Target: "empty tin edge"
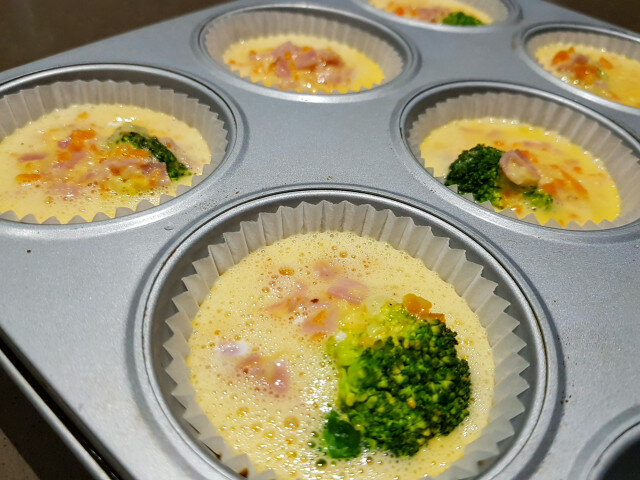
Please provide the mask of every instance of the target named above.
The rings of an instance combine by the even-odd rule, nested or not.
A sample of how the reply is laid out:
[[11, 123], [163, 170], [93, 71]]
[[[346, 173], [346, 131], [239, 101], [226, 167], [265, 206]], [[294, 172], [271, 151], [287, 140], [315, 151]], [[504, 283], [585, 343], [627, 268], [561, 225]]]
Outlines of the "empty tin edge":
[[408, 26], [449, 33], [462, 34], [475, 34], [490, 33], [498, 31], [507, 25], [514, 24], [522, 19], [522, 11], [520, 5], [511, 0], [498, 0], [504, 5], [507, 10], [507, 18], [502, 21], [493, 23], [486, 25], [480, 25], [471, 27], [440, 24], [405, 18], [380, 9], [372, 5], [366, 0], [350, 0], [364, 10], [371, 13], [391, 21], [395, 21]]
[[529, 235], [539, 236], [541, 232], [550, 239], [566, 240], [590, 244], [593, 240], [605, 237], [609, 240], [618, 241], [633, 233], [640, 231], [640, 220], [616, 227], [598, 230], [573, 230], [561, 228], [554, 228], [521, 221], [484, 208], [454, 192], [436, 180], [424, 167], [421, 160], [414, 156], [408, 143], [408, 134], [411, 126], [412, 114], [424, 112], [424, 107], [417, 107], [431, 96], [435, 99], [428, 104], [432, 106], [443, 100], [465, 94], [488, 92], [502, 92], [532, 95], [547, 101], [554, 102], [578, 112], [590, 119], [599, 123], [619, 137], [636, 155], [640, 158], [640, 142], [628, 131], [605, 116], [585, 106], [554, 94], [521, 84], [483, 80], [468, 80], [458, 82], [442, 83], [412, 92], [404, 101], [399, 102], [399, 106], [391, 115], [391, 131], [393, 138], [393, 144], [400, 160], [418, 180], [432, 186], [452, 205], [468, 212], [481, 219], [511, 230], [518, 229]]
[[544, 68], [531, 54], [528, 50], [528, 42], [537, 35], [551, 31], [563, 30], [567, 31], [591, 33], [616, 37], [640, 44], [640, 39], [629, 32], [608, 27], [574, 23], [537, 23], [515, 34], [514, 40], [518, 56], [534, 71], [547, 80], [573, 94], [581, 97], [588, 101], [629, 114], [640, 115], [640, 108], [630, 106], [604, 98], [562, 81]]
[[[223, 76], [225, 81], [233, 85], [257, 94], [286, 100], [313, 103], [349, 103], [377, 98], [386, 94], [389, 89], [401, 83], [405, 83], [418, 72], [420, 64], [420, 55], [417, 48], [406, 38], [382, 24], [376, 22], [347, 10], [342, 10], [332, 7], [325, 7], [320, 4], [296, 3], [273, 3], [275, 4], [260, 5], [237, 8], [232, 4], [217, 14], [208, 17], [198, 24], [194, 33], [193, 42], [194, 53], [201, 61], [208, 72], [212, 71]], [[360, 29], [389, 43], [396, 51], [403, 61], [402, 71], [394, 78], [388, 82], [361, 91], [342, 94], [312, 94], [292, 92], [258, 84], [241, 77], [216, 61], [208, 53], [205, 42], [206, 33], [209, 26], [213, 21], [226, 16], [262, 10], [299, 12], [311, 15], [318, 15], [344, 23]]]
[[160, 285], [185, 252], [202, 237], [206, 235], [211, 224], [218, 224], [243, 214], [255, 207], [293, 202], [320, 200], [330, 195], [347, 200], [357, 199], [376, 200], [385, 207], [394, 206], [419, 218], [427, 217], [446, 231], [455, 233], [458, 241], [462, 239], [474, 246], [473, 251], [498, 270], [509, 289], [523, 309], [529, 312], [528, 324], [532, 334], [531, 352], [540, 367], [533, 373], [536, 381], [520, 432], [515, 433], [513, 444], [480, 477], [489, 478], [497, 474], [514, 460], [528, 443], [534, 431], [539, 433], [522, 468], [537, 456], [544, 456], [550, 443], [541, 441], [556, 433], [547, 427], [559, 413], [559, 404], [556, 400], [562, 388], [564, 372], [559, 371], [558, 357], [560, 348], [545, 308], [520, 273], [517, 267], [504, 258], [498, 258], [489, 252], [497, 250], [476, 231], [472, 237], [457, 228], [440, 213], [427, 213], [418, 205], [396, 195], [372, 190], [334, 189], [319, 189], [307, 186], [299, 190], [283, 190], [254, 195], [250, 198], [232, 203], [192, 224], [188, 232], [183, 234], [166, 249], [157, 265], [150, 266], [148, 279], [142, 281], [138, 306], [133, 305], [131, 315], [135, 317], [132, 335], [133, 341], [128, 343], [135, 361], [132, 374], [144, 392], [143, 397], [147, 407], [153, 411], [155, 420], [163, 423], [165, 434], [180, 438], [210, 466], [219, 471], [225, 467], [216, 463], [191, 436], [184, 431], [167, 404], [158, 381], [152, 357], [152, 331], [154, 322], [150, 317], [157, 306]]
[[[162, 204], [131, 214], [100, 221], [75, 224], [32, 224], [0, 219], [0, 230], [4, 227], [25, 232], [40, 234], [44, 231], [53, 234], [63, 235], [66, 233], [77, 239], [80, 232], [90, 235], [110, 232], [115, 227], [122, 229], [130, 228], [160, 220], [172, 211], [180, 209], [180, 198], [199, 194], [199, 190], [221, 180], [228, 171], [235, 169], [241, 156], [240, 152], [244, 149], [242, 140], [245, 134], [244, 118], [239, 107], [230, 101], [229, 97], [184, 74], [159, 68], [135, 64], [111, 63], [90, 63], [71, 65], [42, 70], [12, 79], [0, 85], [0, 97], [28, 88], [59, 81], [105, 79], [127, 80], [138, 84], [148, 78], [151, 84], [166, 88], [176, 87], [176, 92], [185, 94], [212, 108], [223, 122], [227, 131], [227, 146], [225, 154], [217, 168], [197, 185], [186, 192]], [[139, 81], [135, 77], [142, 77]]]
[[627, 447], [640, 441], [640, 405], [627, 410], [619, 414], [598, 430], [596, 434], [592, 436], [577, 456], [570, 472], [570, 478], [581, 480], [606, 480], [603, 476], [609, 467], [614, 463], [618, 456]]

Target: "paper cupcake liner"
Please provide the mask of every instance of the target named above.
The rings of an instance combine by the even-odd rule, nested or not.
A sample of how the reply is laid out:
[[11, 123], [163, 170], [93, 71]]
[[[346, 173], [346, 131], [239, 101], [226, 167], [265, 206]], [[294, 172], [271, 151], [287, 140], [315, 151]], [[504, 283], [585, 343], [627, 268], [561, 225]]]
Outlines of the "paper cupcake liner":
[[[512, 119], [524, 122], [557, 132], [601, 160], [618, 188], [621, 204], [620, 215], [612, 221], [604, 220], [597, 224], [590, 220], [581, 226], [573, 220], [564, 228], [572, 230], [598, 230], [612, 228], [630, 223], [640, 218], [640, 191], [637, 187], [640, 181], [640, 170], [639, 159], [634, 152], [624, 145], [623, 140], [602, 125], [584, 115], [565, 106], [533, 96], [509, 93], [478, 93], [454, 97], [438, 103], [421, 114], [410, 128], [408, 142], [412, 153], [423, 163], [419, 146], [427, 135], [435, 129], [456, 120], [491, 117]], [[499, 214], [533, 224], [540, 225], [538, 219], [532, 214], [520, 218], [511, 210], [501, 210]], [[495, 211], [490, 202], [476, 203], [471, 194], [464, 194], [463, 197], [491, 211]], [[543, 224], [548, 227], [563, 228], [555, 219]], [[444, 184], [445, 176], [435, 177], [438, 182]], [[447, 187], [457, 193], [457, 185]], [[433, 176], [433, 168], [426, 167], [427, 171]]]
[[[15, 130], [56, 109], [62, 109], [77, 104], [119, 104], [139, 106], [170, 115], [198, 130], [206, 142], [211, 152], [211, 162], [204, 166], [202, 174], [192, 176], [190, 185], [178, 185], [176, 196], [180, 195], [199, 183], [221, 163], [226, 150], [227, 134], [224, 124], [210, 108], [195, 99], [169, 89], [127, 82], [103, 81], [94, 80], [88, 81], [77, 80], [66, 82], [58, 82], [24, 90], [0, 98], [0, 141]], [[142, 200], [134, 209], [121, 207], [116, 210], [115, 217], [121, 217], [156, 206], [147, 200]], [[0, 213], [0, 218], [27, 223], [39, 223], [33, 214], [29, 214], [20, 219], [12, 210]], [[79, 215], [72, 218], [68, 224], [100, 221], [112, 218], [104, 213], [98, 213], [93, 218], [88, 220]], [[53, 216], [40, 223], [47, 224], [58, 224], [62, 223]], [[162, 195], [158, 204], [162, 204], [176, 197], [169, 195]]]
[[[387, 83], [400, 74], [403, 68], [403, 61], [396, 49], [383, 39], [341, 21], [328, 19], [311, 13], [297, 13], [277, 11], [261, 10], [232, 14], [213, 20], [206, 29], [204, 40], [206, 49], [213, 60], [236, 75], [241, 76], [238, 72], [232, 70], [223, 60], [223, 55], [232, 44], [246, 39], [283, 34], [301, 34], [324, 38], [345, 44], [360, 51], [380, 66], [384, 76], [383, 81], [371, 88]], [[244, 80], [251, 81], [249, 77], [244, 76]], [[331, 94], [340, 94], [336, 89]], [[265, 86], [263, 82], [253, 82]]]
[[[497, 23], [506, 21], [509, 15], [509, 11], [506, 5], [500, 0], [461, 0], [461, 2], [471, 7], [481, 11], [488, 15], [492, 21], [491, 25]], [[381, 9], [368, 0], [363, 0], [382, 11], [397, 18], [408, 20], [418, 23], [423, 26], [429, 26], [442, 25], [413, 19], [407, 19]], [[447, 27], [457, 27], [453, 25], [447, 25]], [[469, 27], [459, 27], [466, 29]]]
[[[621, 37], [614, 34], [608, 35], [604, 33], [596, 33], [585, 30], [555, 30], [534, 35], [526, 42], [526, 51], [534, 62], [545, 71], [554, 76], [555, 80], [562, 81], [537, 60], [536, 54], [537, 50], [544, 46], [555, 43], [564, 43], [572, 45], [582, 45], [606, 50], [640, 62], [640, 42]], [[574, 88], [579, 92], [587, 94], [613, 103], [631, 108], [636, 108], [621, 102], [603, 97], [567, 82], [562, 82]]]
[[532, 58], [536, 60], [536, 51], [541, 47], [554, 43], [567, 43], [577, 45], [584, 45], [606, 50], [615, 53], [622, 55], [632, 60], [640, 61], [640, 43], [617, 36], [578, 30], [555, 30], [549, 32], [541, 33], [533, 36], [527, 43], [527, 51]]
[[448, 238], [434, 235], [430, 227], [415, 225], [411, 218], [395, 216], [390, 210], [377, 210], [370, 205], [355, 205], [346, 201], [339, 203], [324, 201], [317, 204], [301, 203], [296, 208], [282, 206], [274, 213], [260, 213], [256, 221], [241, 222], [239, 231], [223, 234], [224, 242], [208, 247], [209, 256], [193, 261], [196, 274], [181, 278], [186, 290], [171, 299], [179, 312], [165, 321], [173, 333], [163, 346], [172, 359], [166, 371], [177, 385], [171, 394], [186, 408], [182, 416], [197, 432], [197, 440], [217, 455], [222, 463], [251, 479], [276, 478], [272, 470], [257, 472], [250, 460], [250, 452], [237, 453], [224, 440], [197, 403], [186, 360], [189, 354], [188, 339], [192, 331], [191, 321], [195, 316], [217, 278], [251, 252], [297, 233], [334, 230], [355, 232], [359, 235], [373, 237], [422, 260], [428, 268], [438, 273], [442, 279], [451, 284], [477, 315], [487, 332], [495, 363], [494, 396], [488, 424], [478, 439], [466, 446], [464, 455], [439, 476], [438, 480], [457, 480], [478, 474], [478, 462], [494, 457], [501, 452], [497, 444], [515, 433], [510, 421], [525, 410], [517, 396], [530, 387], [520, 375], [528, 366], [528, 362], [517, 353], [527, 344], [513, 332], [520, 322], [504, 312], [510, 303], [493, 293], [498, 284], [482, 277], [483, 266], [468, 261], [464, 250], [450, 248]]

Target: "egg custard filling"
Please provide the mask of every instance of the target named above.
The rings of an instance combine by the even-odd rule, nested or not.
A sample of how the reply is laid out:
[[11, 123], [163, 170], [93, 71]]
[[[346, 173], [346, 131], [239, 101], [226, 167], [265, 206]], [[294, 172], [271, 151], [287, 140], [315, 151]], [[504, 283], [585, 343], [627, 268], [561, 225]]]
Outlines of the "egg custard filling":
[[640, 61], [630, 59], [622, 55], [599, 48], [585, 45], [574, 45], [566, 43], [553, 43], [541, 47], [535, 52], [536, 60], [548, 71], [565, 82], [601, 97], [640, 109]]
[[556, 132], [514, 120], [486, 117], [488, 118], [456, 120], [434, 130], [421, 142], [420, 151], [425, 167], [432, 168], [436, 177], [446, 177], [445, 185], [456, 185], [459, 193], [470, 193], [478, 203], [489, 201], [496, 211], [511, 210], [521, 218], [533, 214], [541, 225], [554, 219], [563, 227], [573, 221], [581, 225], [589, 221], [599, 223], [604, 220], [613, 221], [620, 213], [620, 200], [617, 188], [602, 161]]
[[370, 0], [370, 3], [377, 8], [381, 9], [401, 17], [432, 23], [436, 23], [448, 25], [467, 26], [474, 26], [492, 23], [492, 18], [481, 10], [473, 7], [463, 2], [456, 0]]
[[231, 45], [224, 53], [223, 60], [233, 71], [255, 83], [263, 82], [264, 86], [304, 93], [344, 93], [371, 88], [384, 80], [384, 74], [380, 66], [360, 51], [343, 43], [319, 37], [296, 34], [281, 34], [244, 40]]
[[118, 207], [134, 209], [143, 199], [158, 205], [163, 194], [175, 196], [178, 185], [190, 185], [192, 175], [202, 174], [203, 166], [211, 161], [211, 154], [207, 144], [198, 131], [172, 116], [137, 106], [117, 104], [81, 104], [53, 111], [16, 130], [0, 142], [0, 160], [5, 170], [0, 179], [0, 211], [13, 211], [20, 218], [32, 213], [39, 222], [54, 216], [63, 224], [78, 215], [89, 221], [99, 212], [113, 218]]
[[454, 289], [419, 260], [383, 242], [348, 232], [329, 232], [294, 235], [257, 250], [223, 273], [216, 281], [192, 323], [187, 362], [198, 403], [228, 444], [240, 453], [246, 453], [258, 470], [273, 469], [281, 479], [353, 478], [372, 479], [412, 479], [439, 474], [462, 456], [465, 446], [477, 439], [488, 420], [493, 398], [494, 363], [486, 332], [476, 315]]

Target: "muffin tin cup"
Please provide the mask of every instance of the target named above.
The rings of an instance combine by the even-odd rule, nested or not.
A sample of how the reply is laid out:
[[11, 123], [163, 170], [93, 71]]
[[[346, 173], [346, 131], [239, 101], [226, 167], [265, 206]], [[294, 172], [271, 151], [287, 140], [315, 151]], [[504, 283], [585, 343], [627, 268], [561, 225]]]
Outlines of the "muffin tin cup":
[[526, 410], [518, 396], [529, 388], [528, 382], [519, 375], [530, 365], [519, 353], [528, 344], [513, 332], [521, 322], [504, 312], [510, 303], [494, 293], [499, 284], [484, 278], [482, 266], [467, 260], [465, 250], [450, 247], [448, 238], [434, 235], [429, 226], [417, 226], [411, 218], [397, 216], [390, 210], [378, 210], [368, 204], [356, 205], [347, 201], [338, 203], [325, 200], [315, 204], [303, 202], [293, 207], [281, 206], [273, 213], [260, 213], [257, 220], [241, 222], [239, 231], [223, 233], [224, 242], [206, 247], [210, 254], [191, 263], [197, 273], [180, 279], [185, 287], [182, 292], [171, 299], [178, 311], [165, 321], [172, 334], [163, 345], [171, 359], [164, 371], [177, 384], [170, 394], [184, 407], [183, 418], [197, 433], [196, 440], [216, 454], [220, 461], [234, 471], [251, 479], [275, 478], [273, 471], [257, 471], [250, 461], [250, 452], [237, 452], [227, 444], [196, 402], [195, 391], [190, 382], [190, 371], [186, 362], [189, 352], [188, 339], [192, 331], [191, 322], [218, 277], [253, 251], [295, 234], [330, 230], [349, 231], [385, 242], [422, 260], [426, 266], [439, 274], [442, 279], [451, 284], [479, 317], [487, 332], [495, 363], [494, 394], [488, 424], [483, 429], [480, 437], [465, 447], [464, 455], [437, 478], [448, 480], [467, 478], [478, 473], [478, 464], [502, 453], [498, 443], [512, 436], [515, 430], [510, 421]]
[[[16, 130], [50, 112], [78, 104], [118, 104], [139, 106], [170, 115], [198, 130], [209, 147], [212, 161], [204, 166], [202, 174], [192, 176], [190, 185], [178, 185], [176, 196], [162, 194], [158, 204], [163, 204], [197, 185], [217, 168], [222, 161], [226, 151], [227, 141], [227, 131], [224, 124], [210, 108], [197, 100], [174, 90], [125, 81], [75, 80], [73, 81], [61, 81], [18, 91], [0, 98], [0, 140], [6, 137]], [[0, 218], [26, 223], [61, 224], [55, 215], [39, 223], [33, 214], [28, 214], [20, 218], [11, 210], [0, 213]], [[141, 200], [134, 209], [119, 207], [115, 213], [115, 218], [124, 216], [156, 206], [147, 200]], [[112, 217], [101, 211], [89, 220], [77, 214], [67, 223], [71, 224], [102, 221]]]
[[[627, 147], [621, 138], [594, 120], [571, 108], [548, 100], [527, 94], [500, 92], [490, 92], [459, 95], [440, 102], [421, 113], [410, 127], [407, 139], [411, 152], [424, 165], [420, 150], [420, 145], [430, 132], [455, 120], [492, 117], [516, 120], [557, 132], [593, 155], [601, 161], [616, 184], [620, 196], [621, 208], [619, 216], [612, 221], [604, 220], [597, 224], [591, 221], [581, 225], [573, 221], [563, 228], [556, 220], [547, 221], [544, 226], [574, 230], [603, 230], [624, 225], [640, 219], [640, 192], [637, 188], [640, 177], [640, 168], [638, 154]], [[539, 226], [538, 220], [532, 213], [520, 219], [513, 211], [506, 209], [496, 213]], [[495, 211], [490, 202], [485, 202], [478, 204], [491, 211]], [[439, 183], [445, 184], [445, 176], [434, 177]], [[475, 203], [472, 194], [464, 194], [463, 197]], [[446, 187], [457, 193], [457, 185]], [[434, 176], [433, 169], [426, 167], [427, 172]]]
[[601, 49], [624, 56], [632, 60], [640, 62], [640, 40], [621, 33], [600, 28], [572, 25], [556, 24], [535, 27], [526, 33], [524, 39], [524, 49], [536, 67], [544, 72], [556, 82], [560, 83], [575, 92], [595, 101], [601, 101], [616, 108], [625, 109], [637, 114], [640, 110], [636, 107], [602, 97], [564, 81], [545, 68], [537, 59], [536, 53], [539, 48], [556, 43], [561, 43], [570, 46], [584, 45]]
[[461, 2], [484, 13], [489, 16], [493, 21], [489, 24], [470, 27], [466, 26], [447, 25], [403, 17], [387, 11], [383, 8], [388, 4], [388, 0], [383, 0], [379, 2], [382, 6], [375, 5], [373, 1], [363, 0], [357, 0], [363, 3], [381, 13], [389, 16], [397, 20], [408, 23], [412, 25], [436, 29], [449, 30], [453, 30], [457, 32], [472, 32], [478, 28], [483, 30], [496, 24], [503, 23], [507, 21], [512, 15], [513, 8], [510, 9], [502, 0], [462, 0]]
[[[338, 14], [327, 16], [323, 10], [308, 8], [292, 8], [286, 9], [266, 8], [245, 10], [224, 15], [211, 21], [204, 29], [204, 46], [210, 57], [221, 66], [235, 75], [249, 82], [273, 89], [278, 87], [268, 87], [262, 82], [252, 82], [249, 77], [243, 77], [237, 72], [232, 70], [223, 60], [223, 55], [231, 45], [243, 40], [283, 34], [300, 34], [324, 38], [345, 44], [360, 51], [380, 66], [384, 76], [383, 81], [368, 88], [345, 92], [352, 93], [366, 91], [389, 82], [401, 74], [404, 66], [403, 58], [398, 50], [388, 42], [379, 36], [368, 32], [349, 23], [349, 18], [342, 19]], [[335, 89], [330, 95], [345, 95]], [[292, 90], [284, 90], [284, 92], [297, 93]], [[326, 95], [325, 91], [317, 93], [321, 95]]]

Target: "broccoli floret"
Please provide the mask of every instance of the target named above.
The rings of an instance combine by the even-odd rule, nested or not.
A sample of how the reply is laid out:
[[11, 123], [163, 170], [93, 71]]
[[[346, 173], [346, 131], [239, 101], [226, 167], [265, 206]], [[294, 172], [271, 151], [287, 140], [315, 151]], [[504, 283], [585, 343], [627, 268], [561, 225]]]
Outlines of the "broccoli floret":
[[340, 418], [339, 414], [334, 409], [328, 415], [323, 434], [323, 438], [326, 444], [329, 456], [333, 458], [352, 458], [359, 455], [361, 448], [361, 433], [353, 427], [351, 423]]
[[504, 152], [495, 148], [483, 145], [477, 145], [471, 149], [463, 151], [451, 165], [444, 185], [457, 185], [460, 193], [471, 193], [476, 201], [481, 202], [489, 201], [496, 207], [501, 208], [501, 195], [499, 183], [500, 168], [499, 163], [501, 157]]
[[461, 26], [472, 26], [483, 25], [483, 22], [475, 17], [467, 15], [460, 11], [456, 11], [451, 13], [445, 17], [442, 21], [443, 24]]
[[[373, 330], [369, 328], [358, 334], [349, 334], [346, 339], [329, 349], [339, 369], [339, 386], [336, 407], [342, 414], [344, 419], [362, 435], [362, 444], [368, 448], [387, 451], [396, 456], [413, 456], [432, 436], [448, 434], [467, 417], [471, 391], [470, 374], [467, 362], [458, 358], [455, 350], [456, 334], [437, 318], [419, 319], [409, 314], [402, 304], [388, 304], [373, 321], [390, 325], [391, 335], [372, 338], [367, 332]], [[351, 455], [334, 458], [350, 458], [357, 455], [361, 449], [346, 448], [341, 444], [334, 448], [341, 454], [348, 451]], [[325, 439], [329, 445], [328, 433], [332, 430], [331, 422], [337, 420], [337, 414], [325, 424]]]
[[171, 180], [175, 180], [189, 173], [189, 169], [185, 164], [181, 163], [171, 151], [155, 137], [146, 134], [145, 130], [134, 125], [121, 127], [110, 137], [109, 142], [114, 145], [123, 144], [127, 144], [134, 148], [146, 150], [157, 160], [165, 164], [168, 176]]
[[551, 195], [545, 192], [541, 191], [535, 187], [531, 187], [530, 189], [523, 192], [523, 196], [526, 202], [534, 209], [542, 209], [546, 210], [550, 208], [553, 203], [553, 199]]

